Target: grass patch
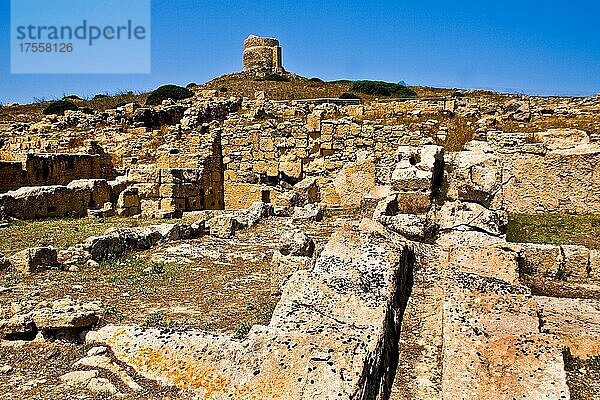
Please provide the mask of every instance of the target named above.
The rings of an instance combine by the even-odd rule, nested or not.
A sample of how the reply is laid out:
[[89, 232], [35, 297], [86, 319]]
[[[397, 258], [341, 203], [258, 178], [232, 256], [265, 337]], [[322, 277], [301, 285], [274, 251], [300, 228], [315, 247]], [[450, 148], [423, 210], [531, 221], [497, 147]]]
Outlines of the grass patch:
[[516, 214], [510, 216], [507, 231], [507, 239], [509, 242], [526, 243], [532, 243], [562, 245], [574, 244], [581, 245], [594, 249], [600, 249], [600, 215], [570, 215], [552, 214], [534, 215]]
[[177, 285], [179, 280], [188, 268], [187, 264], [148, 261], [143, 257], [130, 253], [116, 259], [106, 260], [100, 264], [100, 268], [106, 272], [110, 282], [116, 285], [129, 287], [139, 293], [147, 295], [156, 293], [159, 286], [166, 284], [171, 285]]
[[[164, 220], [146, 219], [109, 218], [102, 222], [95, 219], [81, 218], [62, 218], [56, 219], [13, 221], [8, 227], [0, 228], [0, 253], [9, 256], [17, 252], [28, 248], [44, 246], [52, 246], [58, 249], [65, 249], [71, 246], [84, 241], [87, 237], [102, 235], [109, 228], [144, 226], [164, 223]], [[177, 223], [181, 220], [173, 220], [168, 223]]]

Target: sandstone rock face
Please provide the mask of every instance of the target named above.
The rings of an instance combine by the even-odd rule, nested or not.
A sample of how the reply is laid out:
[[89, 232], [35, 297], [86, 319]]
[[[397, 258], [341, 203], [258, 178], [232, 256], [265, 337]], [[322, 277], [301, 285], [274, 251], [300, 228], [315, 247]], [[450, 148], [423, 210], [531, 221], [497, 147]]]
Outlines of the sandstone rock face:
[[281, 48], [277, 39], [260, 37], [250, 35], [244, 42], [243, 62], [244, 66], [244, 71], [253, 71], [284, 72], [282, 65]]
[[13, 267], [21, 273], [28, 274], [36, 272], [43, 269], [54, 268], [58, 267], [57, 256], [57, 252], [55, 249], [48, 247], [41, 247], [35, 248], [26, 249], [11, 256], [9, 260]]
[[344, 230], [333, 237], [311, 270], [297, 271], [287, 283], [269, 326], [254, 326], [247, 338], [239, 342], [225, 336], [208, 335], [199, 331], [178, 332], [153, 329], [107, 326], [88, 338], [108, 345], [118, 359], [133, 367], [145, 377], [193, 391], [196, 396], [215, 399], [242, 396], [266, 399], [282, 398], [291, 399], [337, 398], [344, 399], [382, 399], [388, 397], [394, 368], [393, 353], [404, 307], [409, 291], [408, 268], [412, 258], [409, 251], [398, 240], [392, 241], [375, 232]]

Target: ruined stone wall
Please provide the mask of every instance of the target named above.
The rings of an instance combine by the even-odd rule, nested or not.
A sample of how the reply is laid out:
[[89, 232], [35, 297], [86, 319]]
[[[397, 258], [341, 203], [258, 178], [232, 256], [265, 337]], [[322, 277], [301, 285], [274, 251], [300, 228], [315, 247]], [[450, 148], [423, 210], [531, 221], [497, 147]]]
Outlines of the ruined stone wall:
[[223, 197], [223, 176], [219, 127], [202, 133], [195, 132], [196, 153], [181, 153], [179, 148], [174, 147], [162, 153], [155, 164], [145, 164], [133, 166], [129, 173], [128, 178], [138, 190], [142, 215], [155, 216], [163, 212], [194, 211], [206, 209], [220, 209], [224, 208]]
[[506, 183], [503, 190], [503, 205], [507, 211], [515, 213], [565, 213], [590, 214], [600, 213], [600, 148], [589, 150], [558, 150], [545, 155], [521, 153], [502, 155], [503, 174], [506, 179]]
[[112, 179], [116, 176], [116, 172], [112, 166], [110, 156], [104, 155], [74, 154], [28, 154], [24, 164], [12, 162], [0, 162], [0, 193], [26, 186], [65, 185], [72, 181], [80, 179]]
[[[421, 144], [424, 138], [418, 133], [411, 133], [401, 126], [386, 126], [360, 123], [350, 118], [343, 118], [336, 120], [320, 120], [320, 113], [309, 115], [306, 119], [295, 118], [282, 122], [268, 120], [260, 123], [248, 124], [241, 118], [228, 120], [224, 125], [222, 136], [224, 175], [224, 186], [225, 208], [248, 208], [254, 201], [263, 200], [271, 196], [270, 201], [277, 205], [277, 191], [274, 187], [282, 182], [294, 184], [307, 177], [316, 177], [330, 186], [333, 178], [341, 171], [345, 164], [356, 162], [359, 152], [373, 157], [377, 170], [376, 175], [380, 183], [389, 183], [395, 160], [395, 152], [400, 144]], [[333, 203], [339, 201], [333, 193], [329, 201]], [[334, 189], [324, 187], [322, 192], [326, 193]]]

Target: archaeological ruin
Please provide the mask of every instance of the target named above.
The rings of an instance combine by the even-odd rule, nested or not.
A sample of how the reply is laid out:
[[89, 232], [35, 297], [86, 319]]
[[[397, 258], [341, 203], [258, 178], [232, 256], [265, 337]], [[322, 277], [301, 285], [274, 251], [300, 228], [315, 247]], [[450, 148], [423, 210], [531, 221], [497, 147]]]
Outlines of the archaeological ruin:
[[[332, 102], [320, 100], [351, 91], [351, 84], [312, 81], [284, 71], [278, 40], [249, 36], [244, 42], [244, 71], [192, 88], [194, 96], [149, 107], [142, 100], [104, 109], [65, 111], [63, 115], [44, 115], [22, 108], [0, 121], [0, 249], [0, 340], [0, 398], [131, 398], [274, 399], [564, 399], [600, 396], [600, 375], [594, 366], [600, 358], [600, 249], [595, 242], [517, 241], [506, 231], [517, 215], [532, 218], [589, 218], [600, 213], [600, 98], [551, 98], [478, 92], [420, 94], [411, 99], [362, 95], [360, 100]], [[276, 96], [294, 85], [314, 89], [315, 98]], [[278, 82], [253, 79], [267, 72], [287, 77]]]

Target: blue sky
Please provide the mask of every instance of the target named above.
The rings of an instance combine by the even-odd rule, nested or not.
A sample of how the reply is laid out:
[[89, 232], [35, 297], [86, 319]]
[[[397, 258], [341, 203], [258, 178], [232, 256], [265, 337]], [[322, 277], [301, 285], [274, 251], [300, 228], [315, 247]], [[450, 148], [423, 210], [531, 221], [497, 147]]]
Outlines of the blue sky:
[[121, 90], [148, 90], [169, 82], [184, 85], [190, 82], [201, 83], [223, 74], [241, 70], [242, 41], [250, 34], [279, 37], [283, 50], [283, 62], [286, 69], [304, 76], [326, 79], [375, 79], [441, 87], [482, 88], [542, 95], [591, 95], [600, 92], [600, 2], [588, 0], [554, 1], [459, 1], [312, 1], [232, 1], [152, 0], [152, 61], [150, 74], [112, 75], [14, 75], [10, 73], [10, 1], [0, 0], [0, 102], [29, 102], [36, 98], [53, 98], [68, 94], [84, 96]]

